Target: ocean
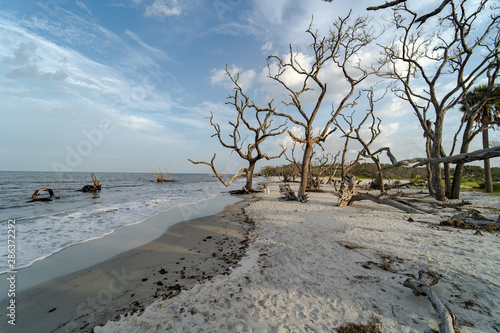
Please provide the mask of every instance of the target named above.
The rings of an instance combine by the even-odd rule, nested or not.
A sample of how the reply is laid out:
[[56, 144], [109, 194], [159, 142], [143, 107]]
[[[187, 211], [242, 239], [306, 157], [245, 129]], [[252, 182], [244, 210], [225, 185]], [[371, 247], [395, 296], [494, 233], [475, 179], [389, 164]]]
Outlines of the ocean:
[[[104, 236], [127, 225], [138, 223], [160, 212], [173, 207], [197, 202], [221, 195], [227, 195], [228, 190], [239, 189], [245, 185], [241, 177], [227, 188], [214, 177], [208, 174], [171, 174], [177, 181], [159, 184], [151, 173], [96, 173], [97, 178], [101, 181], [102, 190], [96, 194], [79, 191], [86, 184], [92, 185], [91, 172], [81, 172], [58, 173], [52, 172], [20, 172], [0, 171], [0, 260], [0, 273], [8, 271], [8, 248], [7, 244], [9, 220], [15, 220], [15, 232], [16, 269], [20, 269], [72, 245]], [[46, 202], [28, 202], [35, 191], [41, 188], [51, 188], [59, 199]], [[47, 196], [45, 191], [39, 196]]]

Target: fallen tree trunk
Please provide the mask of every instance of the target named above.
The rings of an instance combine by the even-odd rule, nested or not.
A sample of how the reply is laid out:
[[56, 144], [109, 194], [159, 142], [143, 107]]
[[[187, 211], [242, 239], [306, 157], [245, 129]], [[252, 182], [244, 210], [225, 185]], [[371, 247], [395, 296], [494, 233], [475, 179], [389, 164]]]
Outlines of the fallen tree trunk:
[[405, 201], [412, 202], [418, 202], [436, 205], [447, 208], [451, 208], [455, 209], [460, 210], [460, 208], [467, 205], [471, 205], [471, 202], [466, 201], [462, 200], [461, 202], [454, 203], [444, 202], [436, 201], [438, 200], [419, 198], [411, 198], [407, 197], [406, 196]]
[[384, 170], [396, 167], [416, 163], [411, 167], [416, 167], [425, 165], [428, 163], [432, 164], [449, 163], [466, 163], [475, 161], [488, 159], [500, 156], [500, 146], [496, 146], [490, 148], [478, 150], [469, 153], [465, 153], [449, 156], [438, 158], [416, 158], [399, 161], [396, 160], [394, 156], [390, 151], [390, 147], [385, 147], [378, 150], [376, 153], [385, 150], [387, 154], [391, 161], [392, 165], [383, 168], [371, 174], [374, 175]]
[[426, 295], [436, 311], [436, 316], [438, 323], [440, 333], [454, 333], [454, 318], [450, 311], [447, 307], [432, 290], [430, 286], [437, 284], [441, 276], [434, 272], [429, 272], [419, 271], [419, 275], [417, 280], [410, 278], [404, 281], [404, 286], [411, 289], [416, 296]]
[[385, 195], [381, 195], [377, 196], [371, 194], [365, 193], [358, 193], [352, 196], [345, 206], [348, 205], [349, 207], [352, 203], [356, 201], [369, 200], [374, 202], [380, 204], [388, 205], [399, 209], [407, 213], [416, 214], [431, 213], [430, 211], [426, 211], [415, 207], [401, 200], [395, 200]]

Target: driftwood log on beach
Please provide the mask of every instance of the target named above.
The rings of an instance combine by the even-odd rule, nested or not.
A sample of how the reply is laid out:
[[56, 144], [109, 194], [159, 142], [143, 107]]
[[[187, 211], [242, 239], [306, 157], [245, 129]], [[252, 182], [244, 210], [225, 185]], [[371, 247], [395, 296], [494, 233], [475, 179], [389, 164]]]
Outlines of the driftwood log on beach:
[[291, 188], [289, 184], [282, 184], [278, 187], [280, 188], [280, 193], [281, 193], [285, 196], [280, 198], [280, 200], [285, 201], [298, 201], [304, 203], [308, 201], [308, 195], [306, 194], [297, 196]]
[[352, 203], [356, 201], [369, 200], [374, 202], [380, 204], [388, 205], [399, 209], [407, 213], [416, 214], [433, 213], [433, 211], [424, 210], [416, 207], [400, 199], [383, 194], [377, 196], [367, 193], [357, 193], [351, 197], [345, 206], [352, 205]]
[[339, 199], [339, 206], [342, 207], [348, 206], [352, 205], [353, 200], [351, 199], [357, 194], [356, 183], [356, 178], [353, 176], [345, 176], [342, 180], [341, 182], [339, 194], [338, 193]]
[[[31, 200], [27, 202], [44, 201], [50, 201], [61, 198], [56, 196], [55, 197], [53, 190], [49, 188], [40, 188], [42, 189], [37, 189], [31, 197]], [[50, 196], [48, 197], [46, 197], [38, 198], [38, 196], [42, 191], [46, 191], [48, 192]]]
[[419, 275], [417, 281], [413, 278], [409, 278], [404, 282], [404, 286], [411, 289], [416, 296], [426, 295], [436, 311], [436, 316], [438, 323], [440, 333], [454, 333], [454, 318], [448, 308], [431, 289], [430, 286], [437, 284], [441, 277], [438, 273], [419, 271]]

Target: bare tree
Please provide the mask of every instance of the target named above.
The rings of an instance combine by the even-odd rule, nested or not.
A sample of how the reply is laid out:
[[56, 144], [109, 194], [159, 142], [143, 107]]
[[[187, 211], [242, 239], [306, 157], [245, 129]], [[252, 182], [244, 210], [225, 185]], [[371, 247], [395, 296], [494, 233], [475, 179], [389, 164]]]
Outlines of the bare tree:
[[[355, 128], [353, 117], [356, 112], [352, 112], [350, 115], [346, 116], [343, 114], [340, 115], [344, 123], [348, 126], [342, 125], [336, 118], [334, 125], [343, 133], [342, 137], [345, 138], [344, 146], [341, 152], [341, 160], [340, 165], [341, 181], [345, 180], [351, 170], [357, 165], [359, 161], [363, 160], [361, 151], [358, 151], [355, 158], [348, 162], [347, 159], [347, 154], [349, 150], [351, 139], [357, 139], [351, 135], [361, 127]], [[365, 118], [363, 122], [367, 119]]]
[[[364, 158], [370, 158], [376, 163], [378, 174], [379, 189], [384, 192], [383, 176], [381, 171], [382, 167], [380, 162], [379, 155], [383, 150], [372, 152], [370, 147], [382, 132], [380, 127], [381, 119], [374, 117], [374, 107], [373, 90], [370, 89], [367, 94], [370, 106], [368, 112], [359, 124], [355, 126], [353, 118], [355, 112], [348, 116], [341, 115], [344, 124], [340, 124], [338, 120], [334, 121], [335, 126], [340, 129], [345, 139], [341, 162], [341, 186], [338, 194], [339, 198], [339, 203], [341, 207], [348, 205], [351, 201], [352, 197], [357, 194], [355, 179], [349, 172], [355, 166]], [[346, 158], [351, 140], [355, 140], [361, 144], [362, 148], [353, 160], [347, 163]], [[371, 123], [368, 127], [370, 135], [368, 139], [363, 137], [361, 132], [368, 119], [371, 119]]]
[[[248, 162], [248, 166], [240, 169], [227, 183], [216, 169], [214, 163], [216, 156], [215, 152], [210, 162], [196, 162], [190, 159], [188, 160], [195, 164], [204, 164], [210, 166], [216, 177], [227, 187], [238, 177], [244, 173], [246, 174], [246, 184], [243, 189], [246, 193], [254, 191], [252, 187], [253, 175], [257, 161], [264, 159], [269, 160], [278, 158], [282, 156], [286, 149], [283, 149], [279, 155], [273, 156], [269, 156], [261, 150], [261, 145], [267, 138], [277, 136], [283, 134], [286, 130], [286, 123], [273, 127], [273, 121], [272, 116], [275, 111], [271, 100], [265, 108], [261, 108], [254, 104], [245, 93], [238, 82], [239, 75], [233, 79], [226, 66], [226, 72], [234, 84], [234, 94], [228, 98], [231, 100], [226, 103], [233, 106], [237, 112], [235, 121], [228, 122], [232, 128], [232, 133], [229, 134], [230, 141], [226, 141], [223, 137], [220, 125], [213, 121], [213, 114], [209, 117], [210, 123], [215, 130], [213, 136], [217, 137], [221, 145], [236, 152], [240, 157]], [[248, 143], [244, 143], [248, 137], [242, 138], [242, 133], [245, 129], [253, 139]], [[252, 113], [255, 119], [251, 122], [248, 113]]]
[[[380, 155], [381, 151], [376, 151], [372, 152], [370, 147], [376, 139], [382, 132], [380, 125], [382, 120], [374, 115], [374, 103], [375, 103], [373, 90], [371, 88], [367, 93], [369, 104], [369, 109], [363, 120], [359, 123], [358, 127], [354, 131], [355, 135], [349, 135], [350, 138], [356, 140], [361, 144], [363, 148], [360, 152], [359, 155], [363, 157], [372, 159], [376, 166], [379, 171], [378, 176], [378, 181], [379, 189], [382, 193], [385, 192], [384, 181], [383, 173], [381, 172], [382, 166], [379, 155]], [[361, 134], [361, 130], [363, 126], [368, 119], [370, 119], [371, 123], [368, 128], [370, 135], [368, 139], [364, 138]], [[352, 134], [352, 124], [350, 124]]]
[[[493, 10], [489, 18], [485, 13], [488, 0], [482, 0], [478, 2], [446, 0], [436, 10], [426, 15], [424, 20], [420, 19], [416, 12], [412, 11], [404, 1], [398, 1], [394, 9], [394, 23], [397, 30], [401, 32], [400, 36], [384, 49], [386, 55], [391, 64], [386, 76], [396, 80], [401, 84], [394, 90], [396, 95], [409, 103], [417, 117], [425, 134], [432, 142], [431, 150], [427, 157], [436, 160], [446, 155], [442, 146], [444, 131], [444, 122], [447, 111], [453, 108], [465, 97], [468, 90], [479, 80], [485, 77], [489, 69], [499, 67], [499, 53], [500, 35], [498, 11]], [[444, 201], [446, 197], [442, 183], [441, 164], [436, 163], [431, 166], [434, 195], [437, 200]], [[441, 26], [440, 30], [436, 30], [435, 26]], [[431, 118], [433, 127], [429, 127]]]
[[[346, 17], [340, 18], [334, 23], [329, 38], [319, 37], [317, 32], [312, 32], [312, 25], [308, 28], [307, 32], [313, 41], [311, 45], [313, 60], [312, 66], [306, 68], [299, 62], [297, 52], [293, 52], [292, 45], [286, 58], [275, 56], [268, 57], [269, 77], [280, 84], [288, 92], [289, 100], [283, 102], [285, 106], [292, 108], [289, 112], [282, 112], [272, 111], [277, 115], [285, 118], [303, 129], [303, 134], [299, 136], [287, 131], [294, 141], [304, 144], [304, 152], [302, 160], [301, 179], [298, 196], [299, 201], [305, 196], [310, 169], [310, 160], [314, 145], [321, 145], [333, 131], [330, 127], [338, 116], [345, 108], [355, 105], [360, 95], [356, 93], [359, 85], [367, 78], [379, 70], [374, 68], [362, 68], [357, 58], [360, 51], [374, 40], [374, 36], [370, 29], [369, 20], [365, 18], [358, 18], [352, 21], [349, 13]], [[348, 86], [343, 97], [337, 105], [333, 105], [330, 114], [322, 125], [319, 133], [313, 133], [316, 118], [319, 114], [327, 92], [327, 83], [319, 76], [323, 67], [332, 62], [343, 72], [342, 80], [346, 81]], [[291, 84], [287, 83], [285, 73], [292, 73], [300, 78], [301, 84], [299, 88], [294, 89]], [[316, 94], [312, 103], [306, 103], [305, 93], [315, 89]], [[277, 70], [273, 73], [272, 64], [276, 64]]]
[[[329, 177], [328, 181], [331, 181], [331, 178], [333, 178], [337, 166], [336, 160], [340, 153], [339, 151], [335, 156], [330, 153], [324, 153], [319, 157], [315, 157], [316, 163], [310, 163], [315, 172], [315, 178], [312, 172], [310, 174], [310, 178], [308, 182], [308, 190], [311, 191], [315, 190], [319, 190], [322, 183], [322, 179], [321, 178], [325, 173], [329, 172]], [[312, 157], [314, 156], [314, 152], [311, 156]]]
[[[285, 159], [289, 162], [291, 167], [292, 167], [291, 174], [293, 181], [295, 181], [296, 176], [301, 174], [302, 163], [298, 162], [296, 158], [296, 153], [295, 153], [297, 146], [297, 142], [295, 141], [294, 140], [293, 145], [290, 153], [290, 157], [286, 152], [286, 149], [282, 144], [281, 147], [284, 152]], [[289, 181], [287, 180], [283, 179], [285, 180], [283, 181]]]

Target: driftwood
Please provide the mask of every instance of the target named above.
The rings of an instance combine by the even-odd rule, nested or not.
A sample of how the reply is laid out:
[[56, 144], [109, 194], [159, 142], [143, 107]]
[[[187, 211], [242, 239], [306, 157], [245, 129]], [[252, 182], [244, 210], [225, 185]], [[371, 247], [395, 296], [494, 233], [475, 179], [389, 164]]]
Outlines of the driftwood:
[[[32, 196], [31, 195], [31, 200], [27, 202], [44, 201], [50, 201], [61, 198], [59, 197], [54, 195], [54, 193], [52, 189], [48, 188], [43, 188], [36, 190]], [[49, 193], [50, 197], [46, 197], [38, 198], [37, 197], [42, 191], [46, 191]]]
[[439, 327], [439, 333], [451, 333], [455, 332], [454, 327], [454, 316], [448, 308], [438, 297], [429, 286], [436, 285], [441, 277], [438, 273], [419, 271], [418, 279], [410, 278], [404, 281], [404, 286], [411, 289], [416, 296], [426, 295], [436, 311], [436, 315]]
[[338, 197], [339, 195], [339, 206], [342, 207], [348, 206], [352, 205], [352, 197], [356, 195], [357, 191], [356, 186], [356, 180], [355, 176], [346, 176], [342, 179], [339, 192]]
[[368, 200], [372, 201], [378, 204], [382, 204], [391, 206], [399, 209], [407, 213], [414, 214], [432, 213], [432, 211], [425, 210], [416, 207], [400, 199], [395, 198], [384, 194], [377, 195], [377, 196], [367, 193], [358, 193], [353, 195], [349, 200], [344, 206], [350, 206], [353, 202], [357, 201]]
[[291, 189], [289, 184], [281, 184], [280, 183], [279, 188], [280, 193], [284, 195], [284, 197], [281, 197], [280, 200], [285, 201], [297, 201], [297, 197], [293, 190]]
[[91, 174], [93, 185], [87, 185], [83, 186], [82, 191], [85, 192], [94, 192], [94, 193], [101, 190], [101, 187], [100, 182], [96, 177], [94, 173]]
[[459, 210], [461, 207], [472, 204], [470, 202], [462, 200], [461, 202], [453, 203], [445, 202], [441, 202], [436, 200], [424, 198], [407, 198], [409, 197], [405, 198], [405, 201], [410, 202], [416, 202], [425, 203], [433, 205], [436, 205], [447, 208], [451, 208]]
[[304, 203], [308, 201], [308, 195], [306, 194], [297, 196], [292, 189], [291, 189], [289, 184], [280, 184], [280, 192], [285, 196], [280, 198], [280, 200], [285, 201], [298, 201]]
[[[494, 233], [500, 232], [500, 226], [498, 225], [498, 221], [494, 221], [486, 218], [480, 214], [480, 212], [474, 209], [470, 209], [470, 210], [456, 214], [444, 221], [440, 222], [440, 226], [449, 226], [461, 229], [482, 230]], [[480, 221], [491, 222], [489, 223], [481, 223], [483, 224], [469, 222], [465, 220], [468, 219], [475, 221]]]
[[165, 173], [162, 172], [158, 166], [158, 171], [156, 171], [154, 175], [156, 179], [156, 181], [160, 183], [167, 182], [174, 182], [176, 178], [171, 177], [169, 178], [165, 178], [165, 176], [172, 170], [166, 170]]

